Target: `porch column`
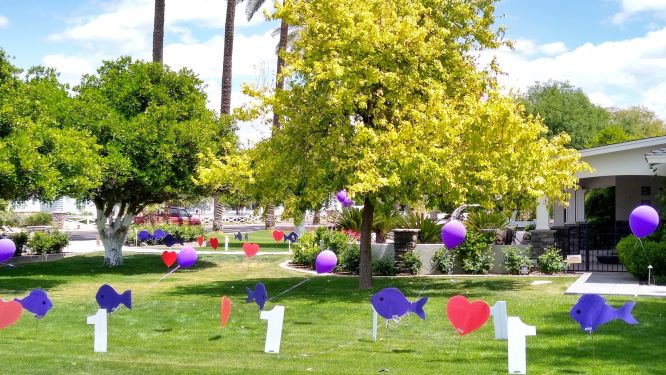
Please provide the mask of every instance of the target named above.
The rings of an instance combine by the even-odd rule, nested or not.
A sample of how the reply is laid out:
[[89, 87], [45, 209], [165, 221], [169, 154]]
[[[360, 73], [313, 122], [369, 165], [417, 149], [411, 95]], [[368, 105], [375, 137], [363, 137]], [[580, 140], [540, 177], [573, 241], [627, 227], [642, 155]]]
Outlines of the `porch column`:
[[586, 191], [583, 189], [579, 189], [575, 191], [575, 201], [576, 205], [575, 218], [576, 223], [585, 223], [585, 211], [584, 207], [585, 199], [585, 195]]
[[564, 225], [564, 208], [562, 204], [558, 203], [554, 203], [553, 208], [553, 219], [554, 221], [553, 226], [556, 227], [563, 227]]
[[541, 230], [545, 230], [549, 229], [549, 214], [547, 206], [547, 197], [540, 197], [537, 201], [538, 204], [536, 210], [536, 228], [534, 229]]
[[569, 197], [568, 203], [568, 207], [566, 209], [566, 213], [565, 224], [568, 225], [574, 225], [576, 222], [576, 195], [574, 190], [572, 189], [568, 189]]

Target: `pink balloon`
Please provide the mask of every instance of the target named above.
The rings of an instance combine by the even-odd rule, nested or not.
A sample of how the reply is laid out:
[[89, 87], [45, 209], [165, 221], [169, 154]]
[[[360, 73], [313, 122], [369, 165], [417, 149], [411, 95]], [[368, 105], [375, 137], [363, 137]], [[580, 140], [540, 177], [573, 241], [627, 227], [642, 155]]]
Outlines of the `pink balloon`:
[[466, 235], [466, 229], [463, 223], [457, 220], [451, 220], [443, 226], [441, 233], [441, 237], [443, 242], [447, 248], [451, 249], [456, 247], [460, 245], [465, 239]]

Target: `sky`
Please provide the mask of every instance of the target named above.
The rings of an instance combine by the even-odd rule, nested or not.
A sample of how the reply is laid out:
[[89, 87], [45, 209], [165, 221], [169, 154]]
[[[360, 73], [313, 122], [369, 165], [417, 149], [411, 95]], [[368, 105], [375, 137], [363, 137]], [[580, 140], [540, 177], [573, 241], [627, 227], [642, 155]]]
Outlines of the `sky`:
[[[483, 52], [479, 60], [482, 64], [494, 56], [505, 73], [499, 80], [505, 91], [523, 92], [536, 81], [561, 80], [582, 88], [594, 103], [607, 107], [645, 106], [666, 120], [666, 0], [503, 0], [498, 3], [496, 24], [506, 27], [506, 38], [514, 41], [514, 50], [506, 48]], [[153, 0], [0, 0], [0, 46], [13, 56], [15, 65], [25, 68], [35, 65], [45, 65], [57, 69], [62, 81], [75, 86], [83, 74], [94, 73], [103, 60], [126, 55], [150, 61], [154, 5]], [[225, 11], [226, 0], [166, 0], [164, 63], [175, 69], [187, 67], [196, 72], [205, 83], [210, 109], [219, 110]], [[275, 51], [277, 37], [271, 34], [278, 24], [266, 22], [261, 10], [250, 22], [245, 18], [245, 6], [242, 2], [237, 8], [234, 53], [232, 106], [236, 107], [248, 102], [241, 92], [242, 83], [271, 84], [276, 62]], [[240, 124], [240, 137], [243, 142], [253, 142], [270, 134], [270, 128], [263, 123]]]

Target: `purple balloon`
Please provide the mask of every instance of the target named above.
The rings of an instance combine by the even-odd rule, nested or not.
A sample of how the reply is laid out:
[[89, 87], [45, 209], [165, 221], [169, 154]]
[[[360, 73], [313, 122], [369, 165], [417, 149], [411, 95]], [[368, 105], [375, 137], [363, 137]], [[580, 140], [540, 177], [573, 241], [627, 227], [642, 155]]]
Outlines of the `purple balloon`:
[[337, 256], [333, 251], [329, 250], [324, 250], [318, 254], [315, 261], [315, 265], [317, 273], [328, 273], [332, 271], [336, 267], [337, 263]]
[[659, 224], [659, 216], [656, 210], [650, 206], [642, 205], [634, 209], [631, 213], [629, 219], [629, 225], [632, 232], [636, 237], [641, 238], [647, 237], [655, 231]]
[[463, 223], [457, 220], [451, 220], [444, 225], [441, 232], [441, 238], [443, 242], [447, 248], [452, 249], [458, 246], [465, 240], [466, 234], [466, 229]]
[[186, 268], [190, 267], [196, 263], [197, 259], [197, 254], [196, 250], [192, 247], [187, 246], [182, 248], [179, 252], [177, 257], [178, 263], [181, 268]]
[[341, 203], [345, 203], [343, 202], [347, 199], [347, 195], [346, 190], [342, 189], [344, 190], [339, 191], [336, 196], [338, 201]]
[[5, 238], [0, 240], [0, 263], [6, 262], [7, 260], [11, 259], [16, 250], [16, 248], [15, 244], [11, 239]]
[[354, 201], [349, 198], [345, 198], [345, 199], [342, 203], [343, 207], [347, 208], [352, 206], [354, 205]]

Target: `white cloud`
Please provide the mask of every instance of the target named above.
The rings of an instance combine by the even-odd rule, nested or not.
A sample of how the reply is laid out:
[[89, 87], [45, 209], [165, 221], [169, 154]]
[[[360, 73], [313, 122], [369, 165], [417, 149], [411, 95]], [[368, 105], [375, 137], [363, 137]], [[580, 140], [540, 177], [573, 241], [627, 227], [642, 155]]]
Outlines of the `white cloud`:
[[588, 96], [591, 102], [601, 106], [604, 107], [613, 107], [614, 105], [613, 99], [606, 94], [602, 92], [593, 92], [591, 93], [587, 93]]
[[547, 55], [556, 55], [561, 54], [567, 51], [567, 49], [566, 45], [562, 42], [553, 42], [555, 43], [550, 43], [539, 46], [539, 51], [540, 51]]
[[620, 0], [622, 10], [614, 15], [612, 19], [613, 23], [618, 24], [622, 24], [629, 20], [632, 17], [640, 13], [650, 12], [653, 14], [657, 14], [666, 15], [666, 0]]
[[0, 15], [0, 29], [9, 27], [10, 23], [8, 18], [4, 16]]
[[67, 56], [60, 54], [55, 54], [53, 55], [46, 55], [42, 60], [42, 64], [46, 66], [55, 68], [60, 73], [60, 77], [62, 81], [73, 86], [79, 83], [83, 74], [88, 74], [96, 72], [93, 61], [95, 61], [93, 57]]
[[[666, 119], [666, 27], [632, 39], [607, 42], [597, 44], [587, 43], [571, 50], [547, 56], [525, 53], [531, 49], [525, 47], [512, 51], [506, 48], [482, 53], [480, 62], [485, 65], [493, 55], [497, 57], [499, 66], [508, 74], [500, 77], [500, 82], [507, 88], [524, 91], [536, 81], [546, 81], [550, 79], [570, 82], [574, 85], [580, 87], [598, 103], [604, 105], [610, 104], [616, 106], [644, 105], [658, 113], [661, 117]], [[544, 51], [544, 45], [536, 45], [532, 42], [531, 51]], [[522, 42], [523, 47], [530, 43]]]

